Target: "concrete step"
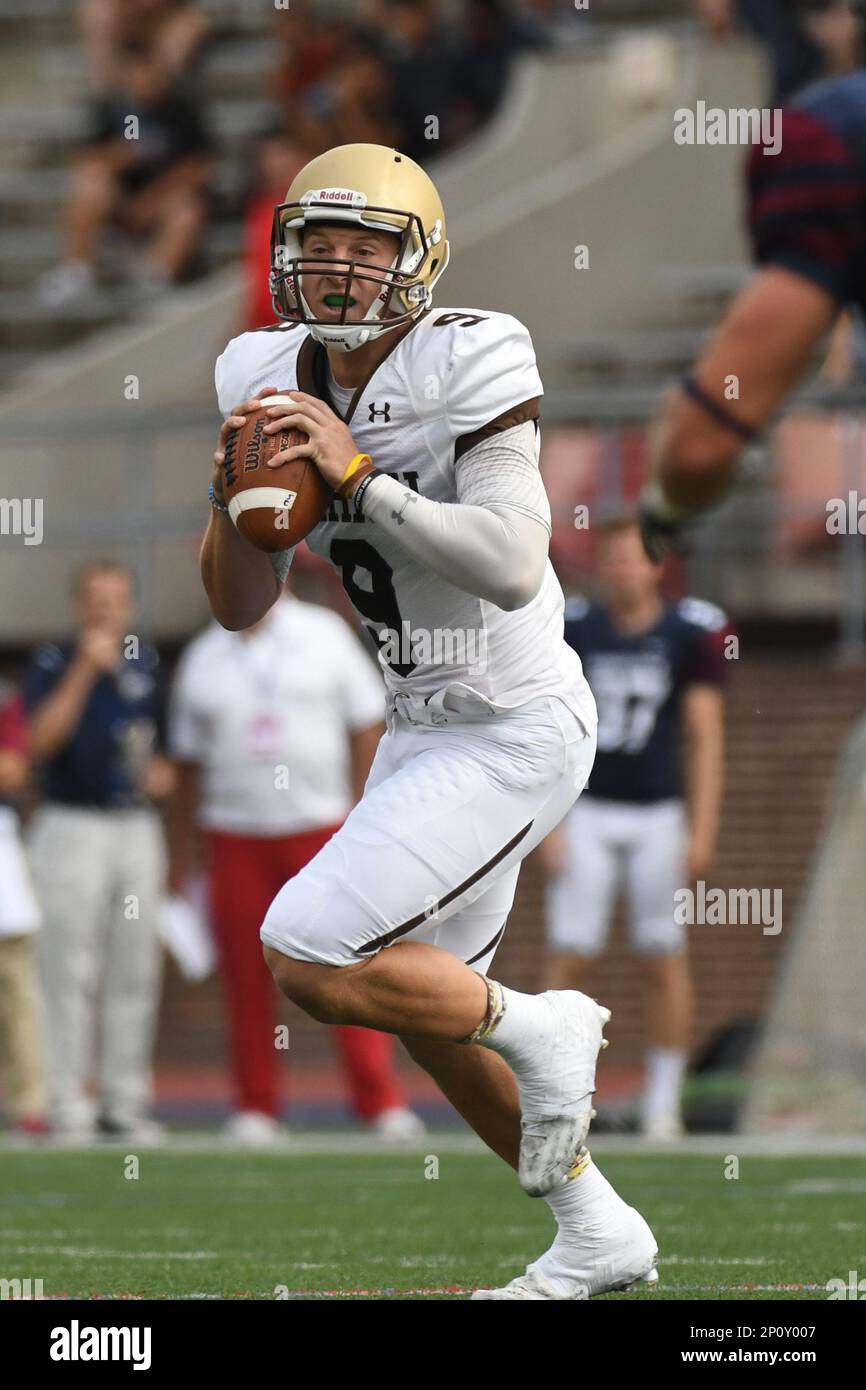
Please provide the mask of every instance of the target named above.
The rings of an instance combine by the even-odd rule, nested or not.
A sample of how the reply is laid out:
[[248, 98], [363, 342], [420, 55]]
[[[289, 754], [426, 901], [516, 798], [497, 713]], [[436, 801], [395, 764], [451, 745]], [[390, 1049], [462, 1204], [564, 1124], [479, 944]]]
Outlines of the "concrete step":
[[[37, 276], [62, 254], [62, 234], [59, 226], [53, 223], [34, 227], [6, 227], [0, 230], [0, 285], [21, 287]], [[236, 255], [241, 243], [242, 225], [234, 220], [214, 224], [208, 229], [206, 249], [209, 258], [221, 261]]]
[[[83, 103], [72, 103], [68, 105], [7, 105], [0, 107], [0, 143], [7, 146], [28, 145], [50, 143], [68, 159], [69, 146], [79, 144], [86, 134], [87, 118]], [[258, 99], [219, 100], [205, 104], [205, 118], [209, 129], [223, 151], [250, 139], [269, 123], [271, 108], [267, 100]]]
[[693, 358], [706, 337], [705, 328], [688, 327], [647, 331], [589, 335], [567, 340], [560, 345], [559, 358], [563, 367], [571, 373], [620, 377], [629, 376], [659, 376], [672, 369], [683, 369]]
[[35, 349], [31, 350], [4, 349], [0, 351], [0, 381], [4, 386], [17, 374], [33, 365], [41, 354]]
[[[252, 97], [261, 87], [263, 76], [267, 75], [271, 67], [274, 47], [268, 38], [242, 35], [214, 39], [206, 47], [202, 55], [199, 82], [206, 93], [228, 95], [229, 85]], [[85, 54], [80, 47], [68, 45], [44, 47], [40, 54], [40, 66], [54, 93], [62, 86], [77, 94], [85, 90], [87, 70]]]
[[744, 286], [752, 273], [751, 268], [742, 262], [726, 265], [696, 265], [674, 266], [663, 268], [657, 278], [658, 288], [664, 296], [683, 300], [691, 304], [707, 305], [716, 308], [733, 296]]
[[[78, 33], [75, 6], [68, 0], [0, 0], [0, 24], [15, 26], [18, 31], [50, 22], [54, 27], [70, 33]], [[267, 8], [245, 0], [198, 0], [199, 7], [209, 15], [213, 25], [241, 30], [260, 30], [267, 24]]]
[[[68, 193], [68, 159], [42, 168], [22, 169], [0, 175], [0, 205], [3, 209], [3, 220], [6, 227], [23, 229], [50, 219], [55, 222], [60, 216]], [[237, 192], [238, 172], [235, 161], [225, 156], [215, 164], [211, 182], [211, 192], [218, 202], [233, 198]]]

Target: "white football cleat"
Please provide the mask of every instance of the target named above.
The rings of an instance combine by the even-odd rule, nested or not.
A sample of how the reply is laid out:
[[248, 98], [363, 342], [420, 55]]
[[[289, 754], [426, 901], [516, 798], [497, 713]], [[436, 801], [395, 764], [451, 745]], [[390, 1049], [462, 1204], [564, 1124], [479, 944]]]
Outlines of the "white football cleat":
[[608, 1292], [629, 1291], [642, 1280], [651, 1288], [657, 1283], [657, 1245], [649, 1226], [637, 1211], [616, 1198], [619, 1206], [612, 1229], [588, 1239], [580, 1246], [557, 1237], [555, 1244], [523, 1273], [501, 1288], [476, 1290], [471, 1296], [471, 1301], [533, 1300], [582, 1301]]
[[223, 1127], [223, 1134], [228, 1141], [239, 1146], [252, 1148], [269, 1147], [278, 1143], [282, 1136], [282, 1127], [274, 1117], [265, 1113], [256, 1111], [239, 1111], [230, 1116]]
[[370, 1126], [371, 1132], [384, 1142], [409, 1143], [419, 1140], [427, 1134], [425, 1123], [409, 1107], [393, 1107], [382, 1112], [373, 1118]]
[[521, 1139], [519, 1159], [519, 1180], [529, 1196], [542, 1197], [565, 1181], [590, 1128], [598, 1051], [607, 1046], [601, 1031], [610, 1018], [610, 1011], [578, 991], [548, 991], [536, 997], [548, 1006], [548, 1025], [533, 1054], [515, 1073], [521, 1102]]

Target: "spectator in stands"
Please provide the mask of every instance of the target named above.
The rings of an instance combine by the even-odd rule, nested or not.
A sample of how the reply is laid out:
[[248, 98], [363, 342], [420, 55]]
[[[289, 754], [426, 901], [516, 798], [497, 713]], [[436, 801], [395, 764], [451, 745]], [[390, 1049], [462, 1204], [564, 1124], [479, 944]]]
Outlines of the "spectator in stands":
[[7, 1108], [18, 1134], [33, 1136], [46, 1132], [47, 1090], [43, 1050], [42, 1022], [33, 936], [40, 924], [40, 916], [20, 836], [15, 800], [26, 784], [28, 776], [28, 738], [23, 703], [6, 681], [0, 682], [0, 1061], [4, 1077]]
[[386, 58], [392, 92], [391, 107], [395, 130], [395, 144], [405, 153], [423, 164], [450, 143], [458, 98], [455, 64], [458, 54], [458, 41], [453, 31], [441, 22], [439, 9], [434, 0], [384, 0], [379, 11], [386, 46]]
[[[303, 31], [300, 50], [290, 44], [278, 64], [274, 84], [278, 118], [277, 124], [310, 151], [310, 158], [344, 142], [393, 143], [398, 132], [391, 115], [390, 81], [381, 36], [374, 30], [343, 24], [334, 25], [326, 34]], [[282, 37], [291, 32], [280, 18], [276, 31]], [[310, 62], [302, 57], [309, 50]]]
[[514, 57], [525, 49], [540, 46], [541, 40], [528, 24], [517, 19], [506, 0], [467, 0], [464, 22], [464, 36], [456, 68], [456, 94], [461, 116], [460, 134], [466, 134], [489, 119], [496, 111], [502, 97]]
[[41, 974], [46, 1005], [52, 1115], [58, 1133], [84, 1139], [93, 1133], [94, 1107], [86, 1091], [94, 1032], [99, 1038], [99, 1130], [103, 1135], [143, 1141], [157, 1136], [159, 1130], [146, 1119], [150, 1096], [150, 1069], [161, 960], [157, 928], [164, 883], [163, 833], [153, 803], [167, 797], [173, 788], [173, 769], [161, 751], [163, 720], [157, 653], [134, 633], [133, 578], [126, 567], [110, 560], [87, 563], [73, 587], [79, 632], [74, 640], [37, 648], [24, 681], [24, 697], [30, 713], [32, 752], [40, 767], [44, 804], [34, 816], [29, 838], [33, 871], [45, 921], [39, 935]]
[[84, 151], [75, 162], [66, 217], [65, 260], [46, 275], [40, 285], [40, 297], [49, 304], [62, 305], [90, 292], [95, 284], [97, 259], [102, 233], [110, 226], [121, 230], [134, 244], [129, 278], [149, 298], [178, 280], [189, 268], [200, 241], [204, 221], [209, 142], [196, 102], [167, 80], [154, 51], [132, 39], [124, 46], [118, 88], [92, 103], [91, 130]]
[[[253, 629], [230, 633], [215, 623], [191, 644], [181, 660], [173, 700], [170, 742], [180, 775], [172, 835], [172, 886], [179, 890], [191, 872], [195, 823], [205, 830], [211, 913], [220, 953], [228, 1018], [232, 1077], [237, 1109], [228, 1126], [230, 1136], [242, 1142], [265, 1142], [278, 1133], [280, 1053], [275, 1046], [276, 993], [262, 954], [258, 930], [271, 902], [286, 881], [306, 865], [337, 830], [362, 790], [383, 727], [384, 689], [374, 667], [343, 620], [329, 610], [287, 595]], [[393, 1037], [362, 1028], [338, 1027], [333, 1030], [357, 1114], [386, 1138], [416, 1137], [424, 1128], [407, 1106], [393, 1070]]]
[[671, 1139], [681, 1132], [680, 1094], [686, 1063], [692, 1011], [692, 990], [684, 929], [675, 919], [675, 893], [708, 872], [714, 858], [723, 789], [723, 699], [726, 617], [711, 604], [687, 598], [678, 604], [663, 601], [660, 594], [661, 568], [646, 557], [636, 521], [629, 517], [610, 523], [603, 531], [599, 569], [604, 600], [596, 605], [579, 598], [567, 605], [565, 636], [580, 656], [599, 709], [598, 752], [587, 789], [561, 826], [543, 844], [542, 857], [551, 876], [548, 921], [554, 988], [587, 990], [587, 975], [605, 947], [615, 896], [624, 877], [632, 938], [645, 966], [649, 990], [649, 1049], [641, 1118], [643, 1133], [654, 1139]]
[[80, 20], [88, 64], [88, 72], [91, 88], [97, 92], [110, 92], [119, 82], [123, 64], [123, 49], [129, 40], [144, 41], [153, 51], [156, 62], [167, 82], [172, 83], [189, 74], [208, 34], [209, 22], [199, 5], [188, 0], [80, 0]]
[[275, 206], [282, 202], [297, 173], [314, 157], [314, 153], [283, 132], [282, 128], [278, 126], [260, 137], [254, 151], [255, 180], [247, 201], [244, 215], [243, 248], [245, 299], [243, 330], [258, 328], [276, 322], [268, 283], [271, 264], [270, 240]]
[[303, 0], [296, 0], [289, 8], [276, 11], [272, 21], [272, 34], [275, 50], [272, 84], [273, 99], [285, 122], [290, 124], [298, 118], [299, 102], [308, 89], [326, 80], [344, 52], [351, 29], [346, 21], [332, 14], [317, 19], [311, 5]]
[[781, 102], [808, 83], [822, 77], [842, 74], [855, 68], [861, 60], [861, 40], [857, 15], [849, 0], [695, 0], [696, 10], [711, 33], [718, 38], [728, 37], [739, 21], [766, 45], [772, 57], [774, 72], [773, 101]]
[[[281, 11], [274, 29], [278, 35], [294, 34], [304, 51], [309, 46], [316, 80], [309, 82], [310, 69], [301, 69], [295, 47], [289, 46], [275, 84], [282, 109], [270, 129], [258, 140], [253, 156], [254, 182], [246, 203], [243, 242], [246, 286], [244, 328], [255, 328], [274, 322], [268, 279], [270, 270], [270, 238], [274, 206], [280, 203], [298, 171], [316, 155], [337, 144], [352, 142], [393, 143], [397, 131], [389, 115], [388, 76], [379, 42], [371, 31], [336, 25], [334, 35], [311, 34], [305, 17]], [[292, 20], [286, 28], [284, 18]], [[293, 78], [297, 66], [298, 82]]]

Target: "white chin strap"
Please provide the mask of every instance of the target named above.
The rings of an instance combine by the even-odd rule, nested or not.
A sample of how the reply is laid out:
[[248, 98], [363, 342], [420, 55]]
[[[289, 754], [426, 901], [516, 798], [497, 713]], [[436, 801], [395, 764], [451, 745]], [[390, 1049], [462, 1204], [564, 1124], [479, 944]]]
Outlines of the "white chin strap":
[[351, 352], [363, 346], [390, 329], [392, 325], [386, 321], [373, 325], [355, 326], [350, 323], [333, 325], [316, 323], [309, 323], [307, 326], [312, 337], [327, 347], [343, 352]]
[[[325, 324], [314, 322], [308, 324], [311, 336], [324, 345], [336, 351], [351, 352], [374, 340], [395, 326], [387, 320], [379, 320], [388, 302], [399, 292], [391, 287], [386, 293], [380, 292], [380, 308], [372, 315], [379, 322], [363, 325], [354, 325], [349, 321], [342, 324]], [[306, 299], [298, 286], [298, 298], [308, 319], [313, 319], [314, 316]], [[393, 272], [397, 266], [397, 257], [389, 268]]]

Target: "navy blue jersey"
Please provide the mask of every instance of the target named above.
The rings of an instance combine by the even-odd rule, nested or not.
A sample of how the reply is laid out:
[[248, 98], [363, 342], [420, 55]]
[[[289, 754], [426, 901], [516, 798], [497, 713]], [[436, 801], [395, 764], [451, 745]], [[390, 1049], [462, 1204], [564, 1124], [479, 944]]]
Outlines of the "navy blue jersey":
[[724, 613], [709, 602], [686, 598], [677, 603], [665, 603], [659, 623], [642, 635], [624, 635], [614, 627], [605, 608], [580, 598], [568, 601], [565, 612], [565, 638], [578, 653], [598, 707], [598, 751], [587, 790], [591, 796], [632, 803], [651, 803], [683, 796], [681, 760], [681, 704], [683, 692], [692, 684], [721, 685], [726, 673], [725, 638], [730, 629]]
[[866, 307], [866, 70], [842, 77], [826, 79], [807, 87], [781, 109], [781, 148], [777, 154], [765, 154], [762, 144], [754, 146], [748, 162], [749, 224], [755, 258], [760, 265], [781, 265], [822, 286], [843, 305]]
[[[65, 745], [41, 767], [41, 790], [47, 799], [67, 804], [103, 807], [130, 807], [141, 803], [141, 779], [154, 749], [164, 747], [164, 704], [158, 678], [159, 659], [155, 650], [142, 642], [137, 658], [121, 659], [115, 672], [99, 676], [94, 682], [79, 724]], [[23, 692], [26, 707], [32, 713], [54, 689], [67, 669], [76, 648], [71, 644], [46, 644], [36, 649], [25, 674]]]

